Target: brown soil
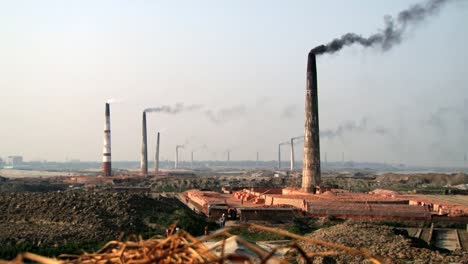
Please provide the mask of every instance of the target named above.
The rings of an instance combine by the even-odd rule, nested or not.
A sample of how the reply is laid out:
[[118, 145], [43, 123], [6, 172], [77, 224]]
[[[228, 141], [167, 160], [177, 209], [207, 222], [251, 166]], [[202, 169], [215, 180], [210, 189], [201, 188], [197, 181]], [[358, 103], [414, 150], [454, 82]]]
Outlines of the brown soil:
[[[422, 246], [415, 248], [415, 242], [403, 235], [399, 235], [395, 234], [394, 229], [390, 227], [358, 222], [348, 221], [345, 223], [330, 227], [321, 229], [309, 235], [310, 237], [355, 248], [366, 248], [373, 254], [378, 255], [383, 257], [385, 263], [468, 263], [468, 252], [464, 251], [458, 251], [450, 253], [445, 253]], [[359, 256], [342, 255], [338, 256], [325, 258], [319, 257], [314, 259], [314, 263], [371, 263], [365, 261], [363, 257]], [[301, 244], [308, 253], [324, 251], [328, 250], [324, 247], [301, 242]]]
[[[148, 235], [159, 233], [164, 235], [166, 227], [174, 221], [183, 220], [187, 228], [195, 225], [191, 222], [202, 222], [197, 216], [175, 199], [161, 197], [157, 199], [141, 194], [134, 194], [98, 191], [66, 191], [64, 192], [55, 192], [33, 193], [25, 192], [4, 194], [0, 192], [0, 236], [0, 256], [5, 258], [14, 257], [15, 250], [23, 251], [30, 250], [44, 254], [49, 254], [43, 249], [52, 249], [60, 245], [74, 244], [78, 249], [85, 245], [95, 245], [104, 241], [115, 239], [119, 236], [121, 232]], [[8, 252], [8, 248], [14, 249]]]
[[376, 180], [380, 182], [398, 182], [405, 183], [411, 185], [415, 185], [426, 184], [436, 186], [451, 186], [456, 185], [463, 184], [468, 182], [468, 175], [463, 173], [451, 174], [440, 174], [436, 173], [422, 174], [397, 174], [390, 173], [377, 176]]

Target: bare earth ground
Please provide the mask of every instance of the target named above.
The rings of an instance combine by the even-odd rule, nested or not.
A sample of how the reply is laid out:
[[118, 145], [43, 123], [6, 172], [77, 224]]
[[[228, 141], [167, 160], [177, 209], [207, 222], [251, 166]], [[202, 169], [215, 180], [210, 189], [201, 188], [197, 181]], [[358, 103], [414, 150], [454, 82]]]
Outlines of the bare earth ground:
[[[345, 223], [330, 227], [321, 229], [309, 235], [310, 237], [355, 248], [365, 248], [370, 250], [373, 254], [383, 256], [386, 263], [468, 263], [468, 252], [460, 250], [450, 253], [446, 253], [436, 250], [432, 250], [422, 245], [417, 244], [418, 241], [414, 241], [402, 235], [395, 234], [394, 230], [390, 227], [350, 221], [345, 222]], [[359, 256], [342, 255], [334, 257], [327, 257], [328, 260], [318, 256], [313, 263], [335, 263], [325, 261], [336, 261], [336, 263], [371, 263], [365, 261], [363, 257]], [[328, 251], [324, 247], [301, 242], [301, 244], [308, 253], [320, 251]]]
[[7, 178], [20, 178], [39, 177], [46, 178], [50, 177], [65, 176], [70, 176], [70, 173], [62, 171], [49, 171], [29, 170], [25, 170], [5, 169], [0, 169], [0, 175]]

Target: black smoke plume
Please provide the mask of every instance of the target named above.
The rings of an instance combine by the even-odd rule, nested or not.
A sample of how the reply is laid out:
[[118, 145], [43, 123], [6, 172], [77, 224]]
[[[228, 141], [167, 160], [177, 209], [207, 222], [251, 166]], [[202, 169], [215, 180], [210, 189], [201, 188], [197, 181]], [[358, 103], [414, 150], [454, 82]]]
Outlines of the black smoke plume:
[[198, 146], [193, 148], [192, 151], [194, 152], [196, 151], [208, 149], [208, 146], [205, 144]]
[[171, 114], [177, 114], [183, 112], [193, 111], [201, 109], [203, 107], [200, 105], [192, 105], [186, 106], [182, 103], [177, 103], [177, 104], [173, 106], [163, 105], [158, 107], [148, 108], [147, 108], [143, 111], [148, 113], [155, 112], [161, 112]]
[[460, 131], [464, 134], [468, 133], [468, 99], [464, 101], [464, 105], [440, 107], [436, 109], [436, 111], [430, 113], [427, 119], [422, 122], [432, 129], [437, 135], [441, 139], [446, 139], [451, 132], [456, 132], [452, 130]]
[[241, 117], [247, 114], [247, 110], [245, 106], [243, 105], [238, 105], [227, 108], [223, 108], [218, 110], [219, 111], [207, 110], [206, 109], [205, 114], [213, 123], [218, 124], [225, 123], [233, 119]]
[[292, 104], [290, 104], [283, 109], [281, 114], [281, 118], [288, 119], [293, 118], [295, 113], [296, 107], [296, 105]]
[[342, 137], [344, 134], [354, 132], [359, 132], [374, 133], [379, 135], [384, 136], [390, 133], [389, 129], [382, 126], [375, 126], [372, 121], [365, 117], [358, 122], [352, 121], [346, 121], [340, 124], [334, 129], [328, 129], [320, 131], [320, 137], [326, 139], [333, 139], [337, 137]]
[[343, 47], [358, 44], [364, 47], [380, 47], [382, 51], [386, 51], [390, 49], [394, 46], [401, 43], [407, 30], [411, 26], [415, 26], [427, 19], [427, 18], [437, 14], [446, 3], [452, 2], [455, 0], [428, 0], [428, 1], [410, 6], [409, 8], [400, 12], [396, 18], [389, 15], [384, 17], [384, 28], [378, 32], [367, 37], [354, 33], [347, 33], [340, 37], [333, 40], [325, 45], [321, 45], [311, 50], [311, 53], [319, 54], [328, 53], [334, 53], [342, 49]]
[[340, 137], [345, 133], [353, 131], [362, 132], [366, 130], [368, 126], [368, 122], [366, 118], [364, 118], [358, 123], [351, 121], [347, 121], [341, 124], [335, 129], [328, 129], [320, 131], [320, 137], [325, 138], [332, 139], [336, 137]]

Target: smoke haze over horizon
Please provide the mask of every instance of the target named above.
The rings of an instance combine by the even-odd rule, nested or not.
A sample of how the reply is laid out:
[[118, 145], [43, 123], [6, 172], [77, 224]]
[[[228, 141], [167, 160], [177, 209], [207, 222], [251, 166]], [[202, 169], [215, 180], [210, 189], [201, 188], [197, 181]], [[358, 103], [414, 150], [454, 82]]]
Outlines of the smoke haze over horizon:
[[[347, 158], [357, 161], [401, 163], [441, 166], [461, 166], [465, 164], [464, 153], [468, 151], [468, 69], [466, 60], [468, 39], [468, 3], [464, 1], [378, 0], [348, 1], [344, 0], [252, 1], [97, 1], [20, 1], [0, 1], [0, 90], [2, 99], [0, 105], [0, 157], [23, 155], [26, 160], [101, 160], [105, 102], [120, 103], [111, 105], [112, 160], [139, 160], [141, 149], [141, 114], [144, 109], [157, 114], [147, 114], [148, 157], [154, 157], [157, 130], [161, 132], [160, 157], [174, 157], [175, 145], [188, 143], [186, 150], [180, 152], [180, 160], [190, 160], [190, 148], [206, 144], [209, 150], [200, 150], [195, 159], [226, 159], [225, 150], [232, 149], [231, 160], [255, 160], [257, 150], [262, 160], [275, 160], [279, 143], [304, 134], [304, 109], [307, 55], [311, 48], [322, 43], [338, 47], [333, 41], [346, 32], [355, 32], [366, 39], [376, 34], [383, 34], [389, 23], [381, 25], [384, 14], [393, 14], [392, 38], [380, 38], [369, 50], [344, 38], [339, 52], [317, 58], [321, 151], [327, 154], [328, 161], [341, 160], [341, 153], [345, 152]], [[295, 148], [299, 162], [302, 149], [299, 143]], [[419, 11], [406, 13], [401, 10]], [[423, 8], [411, 8], [418, 4]]]
[[186, 106], [182, 103], [178, 103], [173, 106], [165, 105], [164, 105], [157, 107], [153, 107], [147, 108], [142, 112], [150, 113], [154, 113], [158, 112], [170, 114], [178, 114], [182, 112], [186, 112], [199, 110], [200, 109], [204, 107], [201, 105], [190, 105]]

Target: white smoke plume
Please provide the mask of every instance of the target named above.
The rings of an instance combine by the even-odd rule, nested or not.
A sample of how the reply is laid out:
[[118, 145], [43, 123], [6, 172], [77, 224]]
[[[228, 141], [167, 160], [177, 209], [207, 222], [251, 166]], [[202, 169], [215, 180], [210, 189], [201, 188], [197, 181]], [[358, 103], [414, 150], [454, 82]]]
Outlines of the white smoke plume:
[[112, 98], [108, 99], [107, 98], [106, 103], [110, 104], [121, 103], [124, 101], [122, 99]]

